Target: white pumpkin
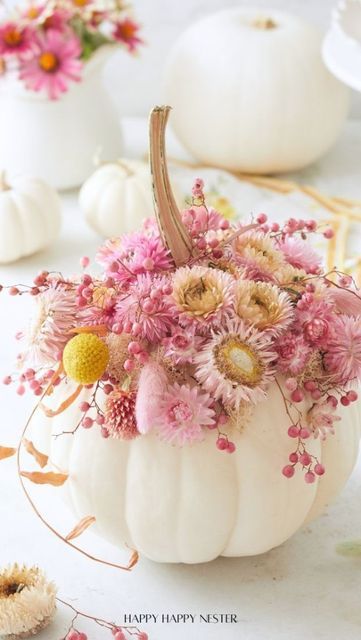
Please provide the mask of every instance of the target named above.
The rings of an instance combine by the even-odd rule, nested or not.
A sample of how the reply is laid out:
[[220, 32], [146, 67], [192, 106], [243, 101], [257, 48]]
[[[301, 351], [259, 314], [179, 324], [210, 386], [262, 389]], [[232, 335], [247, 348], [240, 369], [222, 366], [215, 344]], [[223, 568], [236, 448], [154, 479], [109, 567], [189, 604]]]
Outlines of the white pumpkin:
[[[309, 450], [326, 466], [326, 473], [312, 485], [306, 484], [300, 471], [290, 480], [283, 476], [281, 470], [295, 446], [287, 434], [289, 423], [278, 389], [274, 383], [270, 388], [268, 400], [257, 405], [251, 421], [242, 432], [232, 432], [232, 439], [237, 445], [237, 453], [230, 455], [215, 448], [215, 434], [209, 431], [204, 442], [181, 448], [163, 442], [153, 433], [128, 441], [101, 438], [98, 426], [88, 430], [80, 428], [74, 435], [53, 436], [64, 431], [64, 415], [49, 420], [39, 411], [33, 422], [31, 437], [39, 449], [49, 453], [54, 467], [70, 474], [63, 491], [77, 521], [89, 514], [97, 517], [92, 529], [115, 546], [125, 545], [158, 562], [174, 562], [195, 563], [210, 561], [218, 556], [245, 556], [263, 553], [284, 542], [302, 526], [319, 514], [340, 491], [350, 474], [356, 461], [361, 430], [360, 402], [339, 410], [343, 420], [337, 423], [337, 433], [323, 442], [315, 440], [308, 445]], [[66, 426], [77, 425], [81, 417], [77, 402], [66, 412]], [[54, 407], [71, 392], [66, 384], [65, 391], [55, 394]], [[83, 390], [81, 400], [89, 400], [89, 390]]]
[[8, 182], [3, 174], [0, 180], [0, 264], [9, 263], [30, 255], [46, 247], [53, 242], [59, 233], [61, 220], [61, 205], [59, 197], [56, 191], [42, 180], [27, 176], [19, 176]]
[[349, 101], [349, 91], [326, 68], [321, 57], [321, 35], [316, 28], [297, 17], [273, 10], [246, 8], [236, 8], [210, 15], [190, 27], [177, 41], [171, 54], [166, 75], [166, 99], [174, 108], [172, 124], [181, 142], [200, 161], [232, 170], [259, 173], [270, 173], [298, 169], [316, 160], [332, 145], [339, 133], [347, 113]]
[[138, 161], [121, 159], [117, 162], [104, 164], [98, 168], [86, 181], [80, 190], [79, 203], [87, 221], [94, 230], [104, 237], [113, 237], [139, 229], [144, 218], [153, 216], [154, 210], [151, 182], [148, 164]]

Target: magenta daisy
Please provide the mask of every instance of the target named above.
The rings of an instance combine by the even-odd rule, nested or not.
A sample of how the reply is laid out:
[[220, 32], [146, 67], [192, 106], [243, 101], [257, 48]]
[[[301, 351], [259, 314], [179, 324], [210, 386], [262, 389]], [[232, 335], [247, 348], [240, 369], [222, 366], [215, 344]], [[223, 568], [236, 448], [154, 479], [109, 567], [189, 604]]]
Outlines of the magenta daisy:
[[80, 73], [82, 68], [82, 64], [79, 58], [81, 54], [81, 47], [78, 38], [74, 36], [65, 36], [61, 32], [54, 30], [50, 30], [45, 33], [37, 36], [36, 43], [36, 51], [30, 59], [22, 62], [20, 69], [20, 77], [24, 82], [27, 89], [36, 91], [45, 90], [51, 100], [56, 100], [62, 93], [67, 91], [69, 81], [75, 82], [80, 81], [81, 77]]
[[143, 40], [138, 35], [140, 28], [138, 24], [128, 17], [118, 21], [114, 24], [113, 37], [115, 40], [125, 45], [130, 52], [134, 52], [139, 45], [143, 44]]
[[302, 373], [312, 353], [312, 347], [305, 342], [303, 335], [299, 335], [291, 333], [281, 337], [276, 345], [276, 350], [278, 354], [277, 367], [282, 372], [296, 376]]
[[22, 360], [29, 365], [36, 366], [52, 366], [57, 360], [65, 345], [71, 336], [68, 332], [76, 325], [78, 308], [72, 291], [59, 286], [55, 283], [42, 293], [36, 297], [36, 312], [28, 329], [25, 334], [25, 338], [27, 342], [27, 346], [22, 356]]
[[136, 394], [133, 392], [128, 392], [121, 390], [115, 390], [107, 397], [105, 407], [105, 418], [104, 427], [110, 436], [117, 439], [131, 440], [140, 435], [137, 427], [135, 413], [135, 406]]
[[204, 436], [203, 427], [208, 427], [215, 424], [215, 413], [211, 406], [213, 401], [208, 393], [204, 393], [196, 386], [192, 388], [186, 385], [181, 386], [177, 383], [168, 388], [159, 405], [159, 409], [154, 421], [157, 425], [160, 438], [170, 443], [175, 444], [182, 445], [203, 440]]
[[155, 276], [151, 277], [151, 274], [142, 274], [137, 276], [134, 282], [129, 287], [127, 292], [124, 296], [117, 304], [115, 316], [115, 322], [125, 326], [129, 325], [130, 333], [137, 326], [137, 336], [147, 340], [152, 343], [157, 343], [169, 333], [174, 322], [172, 305], [169, 300], [169, 296], [162, 295], [163, 289], [169, 287], [169, 283], [167, 277]]
[[361, 380], [361, 317], [357, 318], [341, 315], [334, 320], [333, 327], [333, 334], [327, 344], [327, 350], [324, 357], [324, 363], [328, 372], [334, 375], [336, 379], [342, 383], [351, 382], [355, 380]]
[[173, 279], [173, 292], [172, 296], [175, 303], [176, 315], [179, 314], [180, 323], [185, 326], [193, 325], [203, 331], [208, 332], [212, 326], [217, 326], [229, 316], [234, 302], [234, 279], [229, 274], [217, 269], [200, 266], [178, 268]]
[[287, 262], [297, 269], [302, 269], [308, 273], [312, 272], [320, 267], [322, 260], [321, 256], [313, 249], [309, 242], [306, 241], [299, 238], [286, 236], [283, 241], [279, 243], [279, 249], [282, 251]]
[[265, 335], [248, 326], [241, 320], [228, 321], [218, 333], [214, 333], [212, 338], [194, 358], [196, 368], [195, 373], [196, 378], [201, 384], [216, 400], [220, 400], [227, 406], [238, 409], [242, 401], [248, 401], [255, 403], [266, 398], [266, 388], [274, 378], [275, 371], [273, 363], [276, 359], [277, 355], [273, 349], [271, 339]]
[[34, 30], [28, 26], [23, 27], [14, 22], [8, 22], [0, 26], [0, 55], [4, 56], [7, 55], [21, 55], [30, 51], [34, 44]]

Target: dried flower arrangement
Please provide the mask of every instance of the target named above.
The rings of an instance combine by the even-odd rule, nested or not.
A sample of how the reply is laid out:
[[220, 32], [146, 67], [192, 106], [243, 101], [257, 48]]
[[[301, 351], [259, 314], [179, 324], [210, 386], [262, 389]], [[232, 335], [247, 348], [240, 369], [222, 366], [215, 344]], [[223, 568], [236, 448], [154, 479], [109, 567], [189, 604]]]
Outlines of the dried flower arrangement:
[[135, 52], [142, 41], [139, 35], [139, 25], [129, 16], [129, 5], [117, 0], [106, 2], [98, 2], [94, 0], [47, 0], [31, 4], [0, 24], [0, 53], [2, 74], [15, 71], [28, 90], [35, 91], [45, 91], [51, 100], [58, 99], [68, 88], [69, 83], [80, 81], [83, 66], [101, 46], [117, 43], [124, 46], [131, 53]]
[[[217, 449], [233, 454], [236, 447], [227, 434], [227, 427], [237, 415], [251, 411], [253, 406], [267, 398], [267, 387], [273, 382], [278, 386], [289, 420], [288, 436], [296, 443], [282, 471], [290, 479], [299, 465], [303, 470], [306, 483], [313, 483], [326, 469], [308, 450], [307, 441], [313, 438], [324, 439], [337, 428], [339, 402], [345, 407], [358, 400], [354, 387], [361, 378], [361, 297], [352, 278], [336, 271], [323, 273], [320, 257], [306, 239], [319, 231], [315, 222], [291, 219], [281, 228], [261, 213], [251, 225], [232, 224], [205, 203], [202, 180], [195, 181], [191, 206], [178, 215], [161, 163], [165, 151], [154, 144], [151, 158], [158, 219], [145, 221], [142, 231], [108, 241], [98, 250], [97, 261], [105, 270], [100, 278], [87, 273], [71, 281], [58, 274], [43, 271], [29, 288], [9, 287], [10, 295], [32, 294], [37, 302], [37, 314], [24, 337], [27, 344], [19, 357], [20, 374], [4, 378], [6, 385], [17, 379], [20, 396], [29, 387], [40, 398], [68, 379], [77, 382], [76, 390], [55, 410], [42, 405], [48, 416], [56, 416], [74, 402], [84, 386], [91, 389], [91, 400], [80, 404], [82, 417], [74, 429], [98, 427], [103, 438], [134, 439], [155, 430], [163, 441], [181, 446], [202, 441], [206, 430], [214, 430]], [[169, 111], [161, 108], [153, 112], [153, 137], [163, 128]], [[322, 231], [327, 239], [333, 237], [331, 229]], [[90, 261], [86, 258], [81, 261], [86, 270]], [[105, 402], [99, 401], [99, 393], [106, 396]]]
[[100, 627], [109, 630], [115, 640], [126, 640], [131, 637], [141, 640], [148, 640], [148, 635], [135, 626], [119, 625], [80, 611], [71, 604], [58, 597], [55, 584], [47, 580], [43, 571], [36, 566], [30, 567], [13, 564], [0, 570], [0, 637], [6, 640], [20, 640], [34, 636], [51, 623], [54, 617], [57, 603], [68, 607], [72, 613], [72, 618], [70, 626], [63, 640], [88, 640], [87, 634], [78, 630], [76, 624], [80, 618], [90, 620]]

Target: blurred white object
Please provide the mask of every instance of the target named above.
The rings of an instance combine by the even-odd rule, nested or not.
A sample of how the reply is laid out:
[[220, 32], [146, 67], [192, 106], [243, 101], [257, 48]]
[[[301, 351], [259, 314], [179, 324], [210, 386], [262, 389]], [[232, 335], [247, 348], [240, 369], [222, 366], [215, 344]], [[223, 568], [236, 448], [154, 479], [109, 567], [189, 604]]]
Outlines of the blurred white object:
[[38, 176], [56, 188], [65, 189], [78, 186], [92, 173], [94, 155], [101, 149], [103, 155], [113, 161], [121, 152], [121, 136], [120, 125], [110, 98], [103, 85], [102, 79], [103, 65], [113, 51], [103, 47], [97, 51], [89, 62], [84, 66], [82, 81], [77, 84], [73, 83], [67, 92], [58, 101], [50, 101], [46, 96], [28, 91], [14, 78], [8, 76], [0, 78], [0, 166], [12, 173], [30, 173]]
[[168, 103], [174, 107], [172, 124], [180, 140], [197, 159], [226, 169], [262, 173], [277, 172], [301, 168], [319, 158], [336, 140], [348, 111], [349, 93], [326, 69], [321, 56], [321, 36], [316, 28], [294, 16], [275, 10], [239, 8], [220, 12], [207, 17], [189, 28], [180, 38], [173, 49], [166, 77], [166, 94]]
[[[144, 162], [122, 158], [114, 162], [101, 165], [88, 179], [82, 186], [79, 196], [79, 204], [90, 226], [101, 235], [110, 238], [134, 231], [139, 230], [144, 218], [154, 217], [154, 208], [149, 165]], [[181, 198], [177, 199], [181, 205]], [[177, 197], [175, 186], [174, 191]]]
[[323, 47], [323, 57], [326, 64], [332, 73], [346, 84], [355, 89], [361, 92], [361, 0], [342, 0], [335, 9], [333, 13], [332, 25], [324, 40]]
[[7, 177], [3, 173], [0, 178], [0, 264], [13, 262], [23, 257], [31, 255], [51, 244], [59, 234], [61, 219], [61, 205], [59, 197], [55, 190], [43, 181], [26, 175], [16, 177], [8, 181]]

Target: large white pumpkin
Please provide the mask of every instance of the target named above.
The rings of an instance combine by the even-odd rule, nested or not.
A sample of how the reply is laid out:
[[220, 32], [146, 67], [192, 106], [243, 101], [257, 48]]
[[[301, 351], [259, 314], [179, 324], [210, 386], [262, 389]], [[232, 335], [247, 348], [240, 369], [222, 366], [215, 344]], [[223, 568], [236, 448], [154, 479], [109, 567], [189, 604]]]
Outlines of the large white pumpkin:
[[171, 54], [166, 76], [166, 99], [174, 108], [172, 124], [180, 140], [198, 160], [233, 170], [260, 173], [280, 172], [300, 168], [316, 160], [332, 145], [339, 133], [348, 110], [349, 92], [326, 68], [321, 57], [321, 35], [316, 28], [295, 16], [268, 9], [236, 8], [214, 14], [191, 26], [177, 41]]
[[[339, 492], [348, 478], [356, 461], [361, 430], [360, 402], [339, 410], [343, 420], [337, 424], [337, 433], [323, 442], [315, 440], [307, 447], [326, 467], [326, 473], [312, 485], [305, 484], [303, 472], [299, 472], [290, 480], [283, 476], [281, 470], [295, 446], [287, 434], [289, 423], [278, 389], [274, 383], [270, 388], [268, 400], [256, 406], [251, 422], [240, 432], [232, 432], [232, 440], [237, 444], [237, 451], [231, 455], [216, 448], [214, 432], [209, 432], [204, 442], [181, 448], [162, 442], [152, 433], [129, 442], [102, 438], [98, 426], [88, 430], [81, 428], [73, 435], [52, 436], [74, 427], [81, 417], [77, 402], [64, 414], [50, 420], [39, 411], [33, 421], [31, 437], [40, 450], [49, 452], [54, 467], [69, 474], [64, 491], [77, 521], [90, 514], [97, 518], [93, 529], [102, 537], [117, 546], [125, 545], [158, 562], [199, 563], [209, 561], [219, 556], [245, 556], [263, 553], [284, 542], [303, 525], [318, 515]], [[65, 385], [65, 390], [57, 393], [53, 401], [54, 407], [70, 393], [69, 385]], [[80, 401], [89, 399], [89, 391], [84, 389]]]
[[61, 220], [61, 206], [59, 197], [56, 191], [42, 180], [27, 176], [19, 176], [9, 181], [3, 175], [0, 180], [0, 264], [9, 263], [30, 255], [46, 247], [53, 242], [59, 233]]

